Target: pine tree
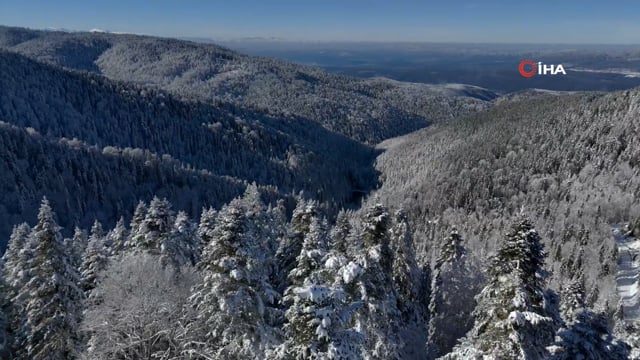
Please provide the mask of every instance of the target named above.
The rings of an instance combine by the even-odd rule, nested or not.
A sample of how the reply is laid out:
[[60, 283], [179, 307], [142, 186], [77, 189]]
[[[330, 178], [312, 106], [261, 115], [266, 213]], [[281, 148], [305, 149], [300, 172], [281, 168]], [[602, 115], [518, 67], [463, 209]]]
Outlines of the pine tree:
[[390, 247], [390, 217], [387, 209], [382, 204], [374, 204], [365, 210], [362, 222], [363, 230], [361, 236], [364, 247], [361, 253], [356, 257], [355, 261], [361, 270], [357, 276], [360, 290], [360, 295], [363, 305], [357, 313], [356, 318], [360, 325], [365, 336], [364, 350], [367, 359], [396, 359], [400, 357], [399, 349], [403, 346], [402, 341], [398, 335], [400, 312], [397, 306], [397, 295], [393, 286], [392, 254]]
[[539, 235], [527, 219], [522, 218], [515, 223], [495, 256], [490, 259], [488, 284], [477, 297], [477, 305], [474, 311], [475, 322], [474, 327], [446, 359], [463, 359], [484, 356], [501, 359], [541, 359], [549, 356], [546, 347], [552, 343], [557, 321], [557, 309], [551, 308], [555, 302], [545, 288], [546, 274], [544, 269], [545, 255], [544, 248]]
[[[318, 205], [314, 200], [307, 201], [300, 197], [296, 207], [293, 212], [290, 227], [289, 234], [279, 245], [276, 255], [276, 264], [281, 273], [286, 276], [296, 265], [296, 257], [300, 252], [302, 248], [304, 239], [309, 230], [313, 218], [319, 216]], [[278, 291], [284, 291], [289, 284], [285, 276], [278, 279], [274, 279], [275, 284]]]
[[[195, 318], [190, 326], [190, 338], [194, 340], [187, 344], [186, 354], [202, 354], [214, 358], [242, 358], [261, 357], [265, 350], [274, 340], [274, 330], [270, 328], [265, 320], [270, 302], [276, 298], [266, 280], [268, 275], [260, 260], [266, 250], [258, 248], [259, 240], [251, 237], [248, 231], [252, 226], [247, 219], [249, 208], [243, 199], [236, 199], [222, 209], [218, 215], [214, 228], [203, 235], [210, 238], [207, 246], [204, 250], [199, 266], [203, 274], [203, 282], [194, 288], [190, 301], [195, 311]], [[200, 231], [206, 230], [201, 227]]]
[[141, 227], [144, 220], [147, 214], [147, 207], [145, 202], [139, 201], [134, 211], [132, 219], [130, 225], [130, 233], [124, 248], [132, 250], [137, 249], [139, 245], [142, 241], [144, 235], [141, 231]]
[[[143, 251], [152, 254], [160, 254], [162, 248], [173, 248], [173, 244], [170, 244], [171, 240], [171, 233], [174, 221], [173, 214], [171, 206], [167, 200], [154, 197], [151, 202], [144, 218], [139, 225], [134, 225], [138, 222], [136, 214], [134, 214], [134, 222], [132, 222], [132, 233], [131, 237], [133, 246], [136, 251]], [[140, 210], [136, 209], [137, 214]], [[141, 204], [137, 206], [140, 208]]]
[[96, 287], [100, 273], [106, 269], [108, 261], [108, 249], [104, 247], [105, 237], [101, 223], [97, 221], [95, 221], [92, 227], [90, 236], [88, 242], [89, 242], [83, 255], [83, 261], [80, 270], [80, 287], [84, 292], [86, 298], [94, 297], [92, 293], [93, 289]]
[[331, 235], [331, 248], [337, 252], [342, 254], [347, 255], [349, 246], [348, 241], [349, 236], [352, 231], [352, 227], [350, 223], [349, 216], [347, 212], [341, 209], [337, 216], [335, 225], [332, 230]]
[[413, 248], [413, 241], [406, 214], [401, 210], [396, 212], [393, 221], [393, 226], [391, 230], [391, 246], [393, 253], [393, 262], [392, 266], [393, 282], [397, 293], [398, 307], [402, 312], [404, 323], [418, 320], [419, 313], [422, 309], [419, 308], [418, 295], [421, 291], [418, 287], [420, 282], [419, 277], [419, 271], [415, 260]]
[[274, 259], [282, 234], [285, 230], [286, 223], [281, 223], [284, 219], [284, 213], [280, 213], [285, 209], [276, 209], [276, 211], [265, 206], [257, 187], [254, 183], [248, 186], [242, 198], [242, 202], [247, 209], [246, 215], [247, 219], [247, 236], [252, 239], [253, 252], [258, 256], [257, 260], [264, 266], [269, 278], [272, 274], [275, 263]]
[[116, 224], [114, 228], [108, 232], [107, 237], [108, 240], [111, 244], [111, 253], [108, 255], [115, 256], [119, 255], [126, 249], [126, 245], [129, 234], [125, 224], [124, 218], [120, 217]]
[[292, 286], [299, 286], [304, 285], [304, 281], [314, 281], [308, 278], [322, 268], [327, 245], [326, 231], [319, 219], [313, 217], [307, 233], [304, 238], [302, 248], [299, 254], [296, 258], [296, 267], [290, 271], [288, 276], [289, 282]]
[[7, 351], [14, 352], [18, 351], [26, 336], [25, 330], [26, 314], [25, 308], [27, 298], [20, 291], [30, 278], [31, 272], [30, 266], [34, 251], [34, 240], [31, 234], [31, 229], [28, 224], [24, 223], [14, 227], [14, 228], [8, 243], [7, 249], [2, 259], [3, 264], [2, 271], [4, 286], [3, 290], [8, 327], [11, 337], [11, 342], [8, 347]]
[[85, 231], [77, 227], [74, 230], [74, 234], [72, 238], [65, 238], [64, 240], [65, 248], [70, 252], [71, 256], [71, 260], [74, 268], [79, 269], [82, 262], [82, 257], [88, 243], [88, 239]]
[[29, 237], [31, 230], [28, 224], [24, 223], [14, 227], [8, 242], [6, 251], [2, 258], [3, 263], [2, 270], [2, 276], [6, 285], [7, 290], [6, 295], [7, 301], [15, 297], [17, 292], [24, 284], [28, 278], [28, 274], [24, 271], [27, 267], [27, 262], [32, 256], [32, 245]]
[[457, 261], [466, 259], [466, 251], [462, 244], [463, 241], [456, 228], [454, 227], [451, 232], [448, 238], [445, 238], [437, 258], [436, 261], [435, 268], [441, 268], [444, 263], [453, 263]]
[[171, 241], [167, 243], [173, 248], [166, 247], [162, 249], [162, 256], [167, 258], [165, 262], [171, 261], [175, 267], [179, 267], [185, 264], [195, 265], [199, 260], [201, 250], [200, 245], [200, 239], [197, 235], [197, 227], [191, 221], [188, 215], [184, 211], [180, 211], [176, 217], [171, 236]]
[[286, 341], [268, 356], [272, 359], [359, 359], [362, 335], [352, 328], [351, 320], [352, 314], [357, 308], [344, 293], [342, 276], [335, 261], [336, 251], [333, 256], [327, 257], [327, 243], [326, 222], [313, 218], [301, 250], [297, 258], [296, 265], [289, 274], [290, 285], [286, 290], [284, 299], [287, 309], [285, 313], [286, 321], [285, 325]]
[[462, 244], [463, 240], [455, 227], [444, 240], [434, 266], [430, 301], [429, 306], [429, 339], [427, 345], [430, 357], [434, 358], [449, 352], [454, 346], [459, 338], [463, 337], [473, 326], [472, 312], [475, 306], [474, 296], [477, 294], [479, 285], [482, 281], [479, 271], [467, 257], [467, 253]]
[[77, 354], [77, 329], [79, 320], [81, 303], [83, 297], [81, 291], [76, 285], [78, 281], [78, 274], [71, 264], [59, 232], [59, 228], [54, 219], [54, 214], [45, 197], [42, 202], [38, 217], [38, 224], [33, 228], [32, 235], [35, 241], [34, 256], [30, 263], [30, 279], [21, 289], [18, 297], [25, 300], [26, 320], [26, 335], [23, 343], [19, 344], [25, 356], [30, 359], [65, 359], [74, 358]]
[[201, 252], [207, 247], [212, 240], [214, 235], [214, 231], [216, 224], [217, 215], [218, 215], [216, 210], [212, 208], [204, 209], [203, 210], [201, 215], [197, 233], [200, 240]]

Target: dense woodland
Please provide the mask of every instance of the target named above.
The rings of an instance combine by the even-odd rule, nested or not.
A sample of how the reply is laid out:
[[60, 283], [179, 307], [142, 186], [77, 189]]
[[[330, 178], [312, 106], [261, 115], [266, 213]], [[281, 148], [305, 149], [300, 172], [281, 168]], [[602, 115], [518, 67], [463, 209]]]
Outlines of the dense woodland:
[[[374, 150], [341, 135], [331, 132], [311, 121], [297, 118], [279, 118], [238, 108], [228, 104], [211, 105], [198, 102], [179, 102], [169, 95], [113, 82], [97, 76], [73, 73], [35, 62], [15, 54], [0, 51], [0, 119], [20, 128], [32, 136], [23, 136], [2, 143], [1, 176], [9, 177], [1, 184], [9, 190], [0, 194], [0, 212], [3, 216], [0, 222], [0, 233], [6, 239], [13, 224], [21, 218], [34, 219], [40, 198], [47, 193], [61, 214], [76, 214], [76, 219], [62, 217], [61, 224], [69, 231], [77, 224], [86, 224], [96, 218], [112, 226], [120, 215], [128, 215], [138, 199], [148, 201], [155, 195], [165, 196], [193, 216], [204, 206], [219, 206], [239, 194], [236, 184], [256, 182], [286, 196], [303, 190], [328, 203], [348, 204], [376, 185], [376, 176], [373, 168]], [[76, 201], [69, 200], [64, 191], [78, 192]], [[230, 183], [222, 186], [198, 185], [204, 182]], [[124, 169], [116, 171], [110, 163], [123, 163]], [[116, 173], [124, 182], [110, 181]], [[161, 173], [169, 171], [182, 174], [177, 176]]]
[[612, 236], [612, 226], [626, 223], [637, 224], [640, 211], [638, 196], [640, 192], [638, 128], [640, 124], [640, 91], [633, 90], [612, 94], [594, 94], [517, 96], [517, 101], [503, 101], [489, 110], [382, 143], [379, 147], [387, 149], [377, 160], [382, 186], [376, 193], [380, 201], [404, 207], [416, 229], [416, 237], [426, 240], [419, 244], [418, 256], [427, 256], [422, 261], [432, 263], [438, 254], [430, 250], [440, 242], [438, 235], [453, 225], [467, 238], [467, 245], [483, 262], [500, 247], [501, 235], [508, 231], [513, 214], [523, 212], [529, 215], [542, 237], [549, 255], [547, 261], [548, 283], [559, 294], [575, 282], [584, 284], [586, 304], [591, 308], [603, 310], [611, 324], [616, 324], [623, 333], [636, 333], [635, 324], [621, 321], [620, 305], [615, 286], [617, 264], [620, 257]]
[[463, 85], [418, 85], [379, 79], [357, 80], [270, 59], [249, 57], [211, 45], [128, 35], [46, 32], [0, 27], [0, 162], [0, 247], [6, 247], [0, 266], [0, 358], [15, 359], [511, 359], [637, 359], [640, 347], [636, 324], [625, 316], [615, 287], [620, 255], [611, 230], [630, 223], [626, 237], [640, 234], [639, 126], [640, 91], [565, 94], [531, 91], [497, 98], [489, 90]]
[[437, 122], [485, 108], [488, 100], [498, 96], [489, 90], [471, 86], [460, 85], [456, 88], [415, 84], [407, 85], [384, 80], [370, 81], [330, 74], [315, 68], [287, 63], [276, 59], [246, 56], [215, 45], [198, 44], [180, 40], [102, 33], [72, 33], [30, 30], [0, 26], [0, 47], [49, 63], [72, 69], [94, 72], [111, 79], [168, 91], [181, 99], [198, 100], [207, 102], [222, 101], [280, 116], [291, 116], [312, 120], [332, 131], [371, 144], [421, 128], [432, 122]]

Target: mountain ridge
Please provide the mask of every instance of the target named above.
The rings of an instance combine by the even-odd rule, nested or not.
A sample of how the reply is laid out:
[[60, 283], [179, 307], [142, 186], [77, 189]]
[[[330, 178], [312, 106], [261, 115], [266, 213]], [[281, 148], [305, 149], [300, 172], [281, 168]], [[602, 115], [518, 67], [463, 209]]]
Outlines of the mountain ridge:
[[[362, 80], [329, 73], [313, 67], [297, 65], [274, 59], [244, 55], [216, 45], [195, 43], [182, 40], [123, 34], [47, 32], [0, 26], [0, 47], [42, 61], [73, 69], [95, 72], [113, 79], [166, 90], [179, 97], [209, 102], [220, 100], [276, 114], [291, 114], [314, 120], [331, 130], [369, 144], [416, 130], [429, 124], [486, 108], [490, 104], [485, 100], [475, 98], [472, 93], [462, 92], [444, 97], [439, 90], [431, 91], [425, 88], [409, 102], [396, 93], [397, 86], [389, 83], [372, 84]], [[494, 97], [490, 90], [482, 89], [484, 99]]]

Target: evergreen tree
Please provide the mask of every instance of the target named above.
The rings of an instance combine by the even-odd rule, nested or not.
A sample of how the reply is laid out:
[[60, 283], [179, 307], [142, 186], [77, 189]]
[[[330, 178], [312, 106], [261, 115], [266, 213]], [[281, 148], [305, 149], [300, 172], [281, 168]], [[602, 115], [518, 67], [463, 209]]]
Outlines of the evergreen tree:
[[301, 251], [305, 237], [309, 230], [312, 220], [319, 215], [318, 208], [318, 204], [312, 200], [308, 201], [299, 196], [297, 205], [293, 212], [288, 236], [280, 243], [276, 255], [276, 259], [277, 267], [284, 276], [274, 280], [279, 291], [284, 291], [289, 284], [286, 275], [295, 267], [297, 254]]
[[342, 254], [347, 255], [349, 247], [348, 240], [349, 236], [352, 231], [352, 227], [350, 223], [349, 216], [347, 212], [341, 209], [337, 216], [335, 225], [331, 232], [331, 248], [338, 253]]
[[270, 353], [270, 359], [360, 359], [362, 336], [352, 328], [352, 314], [357, 308], [346, 295], [343, 286], [343, 282], [336, 258], [337, 252], [328, 258], [327, 253], [327, 232], [325, 222], [314, 218], [305, 237], [302, 249], [296, 260], [296, 266], [289, 274], [290, 285], [285, 292], [284, 301], [287, 307], [285, 314], [286, 322], [284, 326], [287, 341]]
[[76, 285], [78, 281], [78, 274], [71, 264], [51, 208], [45, 197], [42, 202], [38, 217], [38, 222], [31, 232], [35, 242], [34, 256], [30, 263], [30, 277], [27, 283], [21, 288], [18, 297], [25, 300], [26, 320], [26, 335], [23, 343], [19, 344], [23, 356], [30, 359], [66, 359], [73, 358], [77, 355], [78, 347], [77, 341], [78, 337], [77, 331], [80, 314], [81, 303], [83, 296], [81, 291]]
[[184, 211], [180, 211], [176, 217], [171, 236], [171, 241], [166, 244], [173, 247], [164, 247], [162, 250], [162, 256], [166, 258], [165, 262], [172, 262], [174, 266], [178, 267], [186, 264], [195, 265], [199, 259], [200, 255], [200, 239], [197, 235], [197, 227], [191, 221], [188, 215]]
[[126, 243], [125, 248], [133, 250], [138, 248], [139, 245], [142, 241], [144, 235], [141, 231], [142, 224], [147, 214], [147, 207], [145, 202], [139, 201], [134, 211], [132, 219], [130, 225], [130, 233]]
[[361, 253], [356, 257], [355, 261], [360, 268], [357, 277], [362, 305], [355, 317], [365, 336], [364, 350], [365, 358], [370, 359], [396, 359], [400, 357], [400, 350], [403, 346], [402, 341], [398, 335], [398, 321], [401, 315], [397, 305], [397, 295], [393, 286], [392, 254], [390, 248], [390, 217], [387, 209], [382, 205], [377, 203], [365, 209], [362, 224], [363, 230], [361, 236], [364, 247]]
[[459, 338], [463, 337], [473, 326], [472, 312], [475, 306], [474, 297], [479, 290], [479, 285], [482, 281], [479, 271], [470, 260], [465, 249], [462, 244], [463, 239], [454, 227], [449, 235], [444, 239], [434, 266], [430, 303], [429, 302], [429, 339], [427, 345], [430, 357], [434, 358], [449, 352], [454, 346]]
[[85, 231], [77, 227], [74, 230], [74, 234], [72, 238], [65, 238], [64, 240], [65, 248], [69, 251], [71, 255], [71, 259], [73, 266], [77, 269], [79, 269], [82, 262], [82, 257], [88, 243], [88, 239]]
[[314, 217], [311, 221], [308, 231], [304, 238], [303, 244], [300, 252], [296, 259], [297, 266], [290, 271], [288, 277], [289, 283], [293, 286], [303, 286], [305, 281], [314, 281], [309, 279], [312, 274], [316, 273], [322, 268], [327, 249], [326, 229], [322, 225], [319, 219]]
[[26, 336], [26, 313], [25, 309], [27, 299], [24, 294], [19, 293], [21, 289], [28, 281], [31, 274], [30, 264], [34, 253], [34, 240], [31, 234], [31, 229], [28, 224], [24, 223], [14, 227], [7, 249], [2, 259], [2, 270], [4, 302], [5, 313], [11, 342], [8, 347], [7, 351], [15, 353], [18, 351]]
[[6, 297], [8, 301], [15, 296], [17, 292], [24, 284], [28, 278], [26, 271], [28, 261], [32, 255], [32, 243], [29, 237], [31, 230], [28, 224], [24, 223], [14, 227], [8, 242], [6, 251], [2, 258], [3, 265], [2, 268], [2, 275], [6, 288]]
[[435, 266], [436, 269], [441, 268], [443, 264], [448, 263], [454, 263], [454, 262], [466, 259], [466, 251], [462, 245], [463, 239], [459, 234], [455, 226], [448, 237], [444, 239], [443, 243], [437, 258]]
[[174, 247], [171, 243], [171, 233], [174, 221], [173, 214], [171, 206], [167, 200], [154, 197], [149, 205], [144, 218], [139, 225], [133, 225], [138, 222], [136, 214], [134, 214], [134, 220], [132, 223], [132, 241], [135, 250], [147, 252], [151, 254], [160, 254], [162, 248], [170, 249]]
[[398, 307], [402, 312], [404, 323], [411, 321], [417, 321], [421, 310], [419, 306], [418, 295], [420, 292], [420, 279], [418, 267], [415, 260], [413, 246], [413, 241], [406, 213], [400, 210], [396, 212], [393, 221], [393, 227], [391, 230], [391, 246], [393, 253], [393, 262], [392, 266], [393, 282], [397, 293]]
[[109, 243], [111, 243], [111, 251], [109, 255], [119, 255], [123, 252], [126, 247], [127, 239], [129, 235], [128, 231], [125, 224], [124, 218], [120, 217], [116, 224], [114, 228], [108, 232], [107, 237]]
[[[268, 275], [260, 260], [266, 251], [258, 246], [259, 240], [252, 237], [248, 230], [254, 225], [248, 223], [247, 215], [249, 207], [243, 199], [235, 199], [221, 210], [215, 223], [215, 227], [203, 235], [210, 237], [208, 245], [204, 249], [199, 266], [203, 274], [203, 282], [195, 287], [190, 301], [195, 311], [195, 319], [191, 321], [189, 338], [194, 339], [186, 344], [186, 353], [191, 355], [198, 354], [213, 358], [250, 358], [263, 356], [265, 349], [275, 341], [275, 333], [265, 320], [268, 316], [269, 304], [276, 298], [266, 280]], [[200, 231], [206, 230], [201, 227]]]
[[540, 237], [528, 220], [523, 218], [515, 223], [495, 256], [491, 259], [488, 271], [488, 284], [477, 297], [477, 305], [474, 313], [475, 321], [474, 326], [460, 345], [456, 346], [453, 352], [444, 357], [448, 359], [464, 359], [482, 356], [500, 359], [541, 359], [549, 356], [546, 347], [552, 343], [558, 319], [557, 310], [552, 308], [555, 302], [550, 293], [545, 289], [546, 273], [544, 269], [545, 253]]
[[91, 235], [88, 240], [89, 242], [83, 255], [83, 261], [80, 270], [80, 288], [84, 291], [86, 299], [87, 298], [93, 297], [92, 291], [96, 287], [100, 273], [106, 269], [108, 261], [108, 249], [104, 247], [105, 240], [105, 236], [100, 222], [95, 221], [91, 231]]
[[212, 240], [214, 235], [214, 231], [216, 224], [217, 215], [218, 215], [216, 210], [212, 208], [204, 209], [203, 210], [201, 215], [197, 233], [200, 241], [201, 252], [207, 247]]

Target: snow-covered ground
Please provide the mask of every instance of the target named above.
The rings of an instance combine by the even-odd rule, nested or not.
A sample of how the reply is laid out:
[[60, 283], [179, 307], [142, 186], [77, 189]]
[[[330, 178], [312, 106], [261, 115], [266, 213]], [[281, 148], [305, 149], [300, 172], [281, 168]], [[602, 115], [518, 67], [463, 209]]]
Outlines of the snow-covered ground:
[[613, 226], [613, 235], [618, 247], [618, 271], [616, 279], [617, 283], [617, 291], [622, 302], [624, 321], [636, 323], [640, 320], [639, 284], [640, 266], [640, 239], [631, 236], [627, 236], [623, 230], [617, 226]]

